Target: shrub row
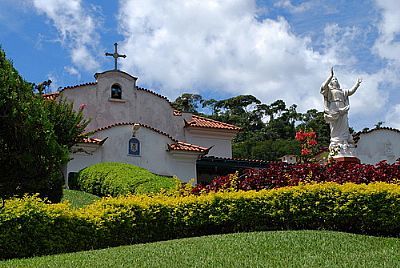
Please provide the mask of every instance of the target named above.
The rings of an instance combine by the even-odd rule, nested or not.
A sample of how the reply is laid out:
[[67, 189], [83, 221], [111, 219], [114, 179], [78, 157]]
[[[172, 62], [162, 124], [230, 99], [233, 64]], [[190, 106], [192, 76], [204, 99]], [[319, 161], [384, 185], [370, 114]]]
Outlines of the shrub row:
[[157, 196], [153, 197], [143, 196], [131, 196], [103, 199], [82, 209], [76, 210], [72, 209], [66, 204], [47, 204], [34, 197], [7, 200], [5, 207], [0, 214], [0, 258], [12, 258], [75, 251], [176, 238], [229, 232], [263, 230], [308, 229], [321, 229], [345, 231], [375, 235], [400, 236], [400, 185], [377, 183], [366, 185], [326, 183], [259, 191], [213, 193], [197, 196], [175, 197]]
[[349, 163], [341, 162], [334, 162], [327, 165], [316, 163], [292, 164], [281, 162], [269, 163], [267, 168], [261, 169], [250, 169], [246, 170], [240, 175], [231, 175], [221, 176], [213, 179], [209, 185], [197, 185], [192, 190], [193, 193], [207, 192], [215, 192], [227, 190], [254, 190], [269, 189], [290, 186], [295, 186], [303, 183], [318, 182], [335, 182], [341, 184], [348, 182], [357, 183], [355, 184], [378, 182], [396, 183], [400, 178], [400, 161], [389, 165], [385, 160], [374, 165]]
[[124, 163], [108, 162], [99, 163], [86, 168], [79, 172], [76, 179], [77, 188], [89, 193], [99, 196], [104, 196], [109, 195], [114, 196], [132, 194], [159, 193], [163, 189], [168, 190], [177, 188], [179, 181], [178, 179], [156, 175], [146, 169], [136, 166]]

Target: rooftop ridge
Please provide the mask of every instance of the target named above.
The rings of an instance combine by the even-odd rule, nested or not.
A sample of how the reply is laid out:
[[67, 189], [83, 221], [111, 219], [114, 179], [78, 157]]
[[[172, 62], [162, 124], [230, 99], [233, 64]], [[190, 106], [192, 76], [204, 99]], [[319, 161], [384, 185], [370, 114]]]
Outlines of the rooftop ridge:
[[69, 90], [69, 89], [73, 89], [85, 86], [95, 85], [98, 83], [96, 82], [86, 82], [88, 83], [84, 83], [71, 86], [67, 86], [60, 89], [60, 91]]
[[387, 127], [374, 127], [376, 128], [365, 130], [360, 131], [356, 133], [355, 133], [352, 135], [355, 142], [357, 144], [360, 138], [360, 135], [363, 134], [368, 134], [375, 131], [382, 130], [387, 130], [394, 131], [400, 133], [400, 130], [395, 128]]
[[[149, 129], [155, 132], [163, 135], [166, 136], [171, 139], [174, 143], [170, 144], [167, 144], [168, 148], [168, 150], [185, 151], [199, 152], [203, 153], [207, 153], [210, 149], [210, 148], [203, 147], [198, 145], [196, 145], [189, 143], [180, 141], [174, 138], [170, 135], [169, 134], [157, 129], [142, 123], [126, 122], [118, 122], [120, 123], [116, 123], [103, 127], [91, 131], [91, 133], [95, 133], [101, 131], [109, 129], [116, 126], [124, 126], [138, 124], [142, 127], [148, 128]], [[90, 142], [94, 144], [94, 141]]]
[[167, 133], [150, 126], [142, 123], [132, 122], [119, 122], [107, 126], [98, 128], [90, 132], [93, 133], [94, 133], [108, 129], [109, 129], [116, 126], [124, 126], [138, 124], [142, 127], [148, 128], [149, 129], [155, 132], [163, 135], [166, 136], [175, 142], [180, 142]]
[[210, 128], [223, 129], [236, 130], [238, 131], [242, 129], [241, 128], [234, 125], [222, 122], [204, 117], [197, 115], [193, 115], [191, 121], [187, 122], [186, 128], [187, 127], [191, 127]]

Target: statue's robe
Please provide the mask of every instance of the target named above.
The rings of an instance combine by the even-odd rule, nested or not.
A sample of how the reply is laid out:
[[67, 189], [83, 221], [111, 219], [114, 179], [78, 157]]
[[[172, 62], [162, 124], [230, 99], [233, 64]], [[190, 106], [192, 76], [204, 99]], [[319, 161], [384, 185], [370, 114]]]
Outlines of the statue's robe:
[[325, 87], [321, 87], [321, 93], [324, 97], [324, 118], [327, 123], [329, 123], [331, 132], [331, 140], [330, 146], [333, 146], [341, 144], [353, 144], [354, 142], [352, 137], [349, 132], [348, 113], [349, 107], [349, 90], [336, 89], [332, 89], [327, 86]]

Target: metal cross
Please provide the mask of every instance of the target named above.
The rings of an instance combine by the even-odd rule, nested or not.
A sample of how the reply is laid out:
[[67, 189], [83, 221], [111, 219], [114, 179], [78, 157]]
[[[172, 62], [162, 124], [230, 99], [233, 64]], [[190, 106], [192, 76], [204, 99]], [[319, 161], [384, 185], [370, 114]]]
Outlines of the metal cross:
[[117, 61], [118, 57], [126, 58], [126, 55], [124, 55], [118, 54], [117, 48], [118, 44], [116, 43], [113, 45], [115, 46], [115, 50], [114, 53], [105, 53], [106, 56], [111, 56], [113, 57], [115, 62], [115, 66], [114, 70], [118, 70], [117, 67]]

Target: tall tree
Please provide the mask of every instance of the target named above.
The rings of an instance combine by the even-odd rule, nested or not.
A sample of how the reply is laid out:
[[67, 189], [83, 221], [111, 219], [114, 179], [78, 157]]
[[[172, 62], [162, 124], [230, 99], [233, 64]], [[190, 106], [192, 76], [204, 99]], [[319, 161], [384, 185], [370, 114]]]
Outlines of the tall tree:
[[184, 93], [181, 96], [177, 97], [173, 103], [172, 104], [174, 108], [180, 110], [184, 112], [188, 112], [197, 114], [198, 112], [197, 108], [198, 109], [203, 102], [204, 101], [201, 95], [198, 94]]
[[33, 84], [25, 82], [12, 65], [6, 58], [4, 51], [0, 49], [0, 109], [1, 113], [0, 122], [0, 192], [1, 196], [5, 197], [13, 195], [21, 195], [25, 193], [38, 193], [43, 197], [47, 197], [53, 201], [59, 201], [62, 195], [62, 186], [63, 182], [61, 168], [67, 162], [68, 151], [57, 142], [53, 125], [48, 118], [48, 112], [44, 107], [43, 99], [39, 96], [33, 93]]
[[72, 110], [72, 105], [65, 102], [45, 101], [40, 94], [50, 85], [51, 81], [46, 82], [35, 87], [30, 83], [26, 83], [6, 58], [4, 51], [0, 49], [0, 183], [0, 197], [6, 197], [17, 195], [39, 193], [41, 197], [46, 197], [51, 201], [58, 202], [62, 196], [63, 177], [62, 168], [68, 161], [68, 149], [82, 138], [82, 133], [89, 122], [83, 118], [82, 111], [76, 112]]
[[298, 130], [302, 129], [305, 130], [311, 130], [311, 129], [316, 132], [317, 136], [317, 140], [319, 145], [325, 147], [329, 146], [330, 140], [330, 129], [329, 124], [326, 123], [324, 119], [324, 113], [319, 111], [315, 109], [310, 109], [305, 113], [301, 115], [301, 122], [297, 127]]

